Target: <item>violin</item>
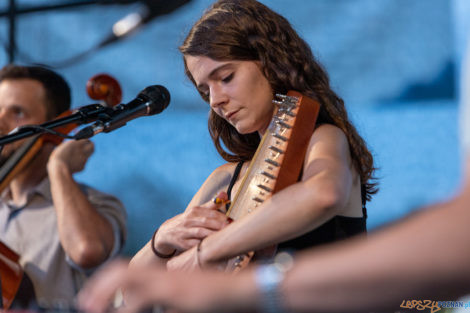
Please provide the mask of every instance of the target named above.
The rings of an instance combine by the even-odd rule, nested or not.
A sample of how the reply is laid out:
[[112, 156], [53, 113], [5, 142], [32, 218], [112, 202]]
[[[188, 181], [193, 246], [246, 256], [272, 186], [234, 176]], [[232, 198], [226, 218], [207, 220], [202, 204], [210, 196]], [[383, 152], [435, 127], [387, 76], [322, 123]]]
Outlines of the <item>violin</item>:
[[0, 266], [1, 292], [3, 307], [4, 309], [8, 309], [13, 301], [20, 286], [20, 284], [23, 278], [23, 271], [19, 263], [19, 255], [12, 250], [7, 246], [0, 241]]
[[[0, 193], [8, 186], [12, 179], [28, 165], [31, 160], [39, 151], [44, 144], [49, 142], [57, 145], [61, 143], [64, 138], [51, 134], [45, 134], [41, 135], [36, 135], [26, 140], [24, 144], [11, 156], [0, 170]], [[118, 82], [113, 78], [106, 74], [98, 74], [89, 79], [86, 85], [86, 89], [88, 94], [91, 99], [102, 101], [105, 106], [114, 106], [120, 103], [122, 98], [122, 91]], [[71, 123], [56, 128], [55, 131], [60, 133], [67, 134], [80, 125], [75, 123]], [[75, 110], [68, 110], [57, 117], [56, 119], [62, 118], [72, 114]]]
[[[48, 133], [33, 136], [25, 140], [21, 147], [16, 150], [0, 169], [0, 194], [5, 189], [18, 174], [26, 168], [26, 167], [46, 143], [51, 143], [57, 146], [62, 142], [64, 138], [59, 136]], [[1, 294], [0, 309], [8, 309], [17, 296], [20, 286], [25, 275], [19, 263], [20, 256], [6, 245], [0, 240], [0, 287]], [[122, 98], [122, 91], [118, 82], [112, 77], [106, 74], [97, 74], [89, 79], [86, 85], [87, 94], [91, 99], [100, 101], [103, 105], [111, 107], [120, 103]], [[53, 129], [58, 133], [67, 134], [79, 126], [76, 122]], [[74, 110], [68, 110], [57, 117], [57, 119], [65, 117], [74, 113]]]

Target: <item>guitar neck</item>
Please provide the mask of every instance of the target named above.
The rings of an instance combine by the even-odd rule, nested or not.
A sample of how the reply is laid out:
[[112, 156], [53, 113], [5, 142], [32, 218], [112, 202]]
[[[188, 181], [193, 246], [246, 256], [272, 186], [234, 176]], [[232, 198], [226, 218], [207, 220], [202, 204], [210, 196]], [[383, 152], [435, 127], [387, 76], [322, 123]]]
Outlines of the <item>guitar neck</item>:
[[258, 148], [244, 177], [241, 185], [227, 213], [228, 216], [235, 220], [242, 218], [254, 210], [275, 193], [296, 182], [299, 178], [309, 141], [314, 129], [320, 106], [318, 102], [295, 91], [289, 91], [287, 96], [279, 95], [281, 101], [273, 101], [278, 107], [277, 111], [261, 141]]

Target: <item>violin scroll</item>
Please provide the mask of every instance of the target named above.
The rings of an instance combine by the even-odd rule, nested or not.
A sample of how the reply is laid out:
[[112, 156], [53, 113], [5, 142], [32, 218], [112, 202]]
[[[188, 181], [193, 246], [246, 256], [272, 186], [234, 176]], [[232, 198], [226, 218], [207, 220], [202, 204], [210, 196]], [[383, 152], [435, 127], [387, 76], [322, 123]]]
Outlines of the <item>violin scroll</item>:
[[121, 103], [122, 97], [122, 91], [120, 86], [116, 79], [107, 74], [102, 73], [93, 76], [87, 81], [86, 88], [88, 96], [92, 99], [97, 100], [101, 100], [105, 102], [107, 106], [111, 107]]
[[[120, 103], [122, 99], [122, 90], [118, 81], [108, 74], [101, 73], [93, 76], [87, 81], [86, 86], [87, 93], [90, 98], [94, 100], [101, 100], [105, 106], [112, 107]], [[80, 125], [72, 123], [57, 128], [56, 131], [67, 134]], [[46, 141], [51, 142], [56, 145], [60, 144], [63, 140], [63, 138], [48, 134], [44, 135]], [[57, 118], [65, 117], [73, 113], [73, 109], [63, 113], [59, 116]]]

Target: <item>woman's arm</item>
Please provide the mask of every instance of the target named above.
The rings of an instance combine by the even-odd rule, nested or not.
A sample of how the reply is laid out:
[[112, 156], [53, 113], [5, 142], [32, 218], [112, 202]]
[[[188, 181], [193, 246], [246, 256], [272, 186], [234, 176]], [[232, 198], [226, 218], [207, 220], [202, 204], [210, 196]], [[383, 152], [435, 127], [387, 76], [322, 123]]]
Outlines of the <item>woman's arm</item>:
[[[363, 237], [326, 246], [303, 253], [296, 258], [294, 266], [286, 275], [279, 287], [280, 295], [279, 299], [287, 312], [363, 312], [389, 310], [398, 311], [404, 300], [453, 300], [470, 292], [470, 251], [468, 247], [470, 212], [470, 160], [468, 160], [464, 186], [457, 196], [447, 202], [431, 206], [405, 220], [369, 236], [366, 241]], [[137, 285], [148, 291], [139, 294], [140, 298], [135, 307], [128, 308], [132, 313], [147, 304], [164, 304], [168, 307], [195, 312], [244, 312], [262, 306], [263, 297], [258, 287], [253, 270], [248, 269], [237, 275], [229, 275], [214, 271], [185, 273], [181, 272], [170, 273], [156, 268], [141, 269], [141, 273], [128, 272], [126, 267], [115, 266], [92, 279], [79, 297], [81, 307], [96, 313], [105, 311], [115, 290], [120, 286]]]
[[[228, 259], [245, 252], [255, 250], [299, 236], [321, 225], [336, 215], [341, 214], [351, 206], [351, 199], [356, 199], [356, 206], [359, 212], [361, 207], [360, 200], [360, 185], [352, 168], [348, 144], [344, 133], [335, 126], [325, 125], [318, 128], [311, 138], [304, 165], [304, 171], [302, 181], [284, 189], [265, 202], [252, 213], [204, 239], [201, 245], [198, 257], [203, 266], [219, 261]], [[171, 261], [168, 265], [171, 269], [186, 267], [188, 262], [196, 266], [196, 249], [195, 247]], [[357, 194], [352, 198], [352, 189]]]
[[[233, 164], [225, 164], [216, 169], [206, 180], [190, 202], [184, 212], [164, 222], [158, 229], [154, 235], [154, 238], [149, 240], [145, 246], [133, 257], [130, 263], [131, 266], [145, 266], [155, 264], [165, 265], [170, 258], [163, 257], [159, 257], [153, 252], [154, 248], [159, 254], [169, 256], [183, 252], [192, 247], [198, 244], [200, 240], [221, 229], [227, 225], [227, 219], [224, 213], [220, 212], [221, 205], [214, 204], [211, 199], [218, 194], [223, 198], [228, 196], [222, 191], [230, 180]], [[155, 246], [152, 250], [152, 242]]]

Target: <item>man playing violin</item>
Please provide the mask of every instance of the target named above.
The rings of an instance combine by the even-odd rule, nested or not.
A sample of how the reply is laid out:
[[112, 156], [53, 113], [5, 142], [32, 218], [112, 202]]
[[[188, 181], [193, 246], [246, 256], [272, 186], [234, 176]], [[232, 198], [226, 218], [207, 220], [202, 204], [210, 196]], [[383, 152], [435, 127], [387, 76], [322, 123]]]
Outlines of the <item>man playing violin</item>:
[[[0, 239], [21, 256], [20, 263], [33, 285], [38, 305], [51, 306], [70, 304], [89, 272], [119, 251], [125, 239], [125, 211], [121, 203], [116, 198], [74, 181], [73, 174], [82, 170], [94, 149], [93, 142], [86, 140], [64, 142], [56, 147], [50, 143], [45, 143], [39, 151], [2, 191], [0, 201]], [[55, 118], [70, 108], [70, 89], [65, 80], [59, 75], [45, 68], [9, 65], [0, 70], [0, 135], [5, 135], [17, 127], [29, 124], [40, 124]], [[4, 145], [0, 159], [2, 166], [27, 139]]]

